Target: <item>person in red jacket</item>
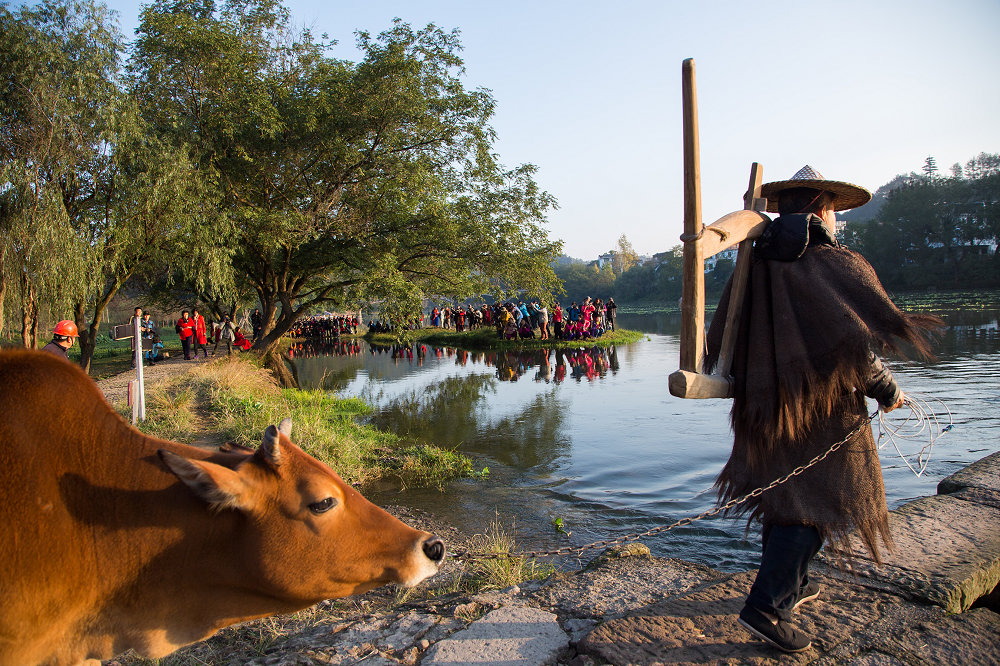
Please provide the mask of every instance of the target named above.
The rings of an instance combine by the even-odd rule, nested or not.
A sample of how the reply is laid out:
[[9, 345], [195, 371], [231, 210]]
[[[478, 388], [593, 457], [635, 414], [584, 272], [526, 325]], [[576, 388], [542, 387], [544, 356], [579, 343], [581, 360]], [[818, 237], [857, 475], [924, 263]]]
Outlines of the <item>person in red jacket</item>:
[[196, 359], [199, 348], [203, 351], [205, 359], [208, 357], [207, 342], [207, 336], [206, 323], [204, 317], [198, 312], [197, 308], [194, 308], [192, 319], [194, 323], [194, 334], [192, 343], [193, 355]]
[[195, 324], [188, 310], [183, 310], [181, 317], [175, 324], [175, 331], [179, 334], [182, 345], [185, 360], [191, 360], [191, 350], [194, 333]]

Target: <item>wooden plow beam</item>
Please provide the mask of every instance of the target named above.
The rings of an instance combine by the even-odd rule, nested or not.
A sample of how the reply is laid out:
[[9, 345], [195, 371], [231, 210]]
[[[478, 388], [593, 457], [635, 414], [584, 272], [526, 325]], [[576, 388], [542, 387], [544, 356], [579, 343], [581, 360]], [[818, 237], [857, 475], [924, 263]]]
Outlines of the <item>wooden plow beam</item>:
[[[702, 224], [701, 208], [699, 148], [694, 59], [686, 59], [682, 66], [683, 127], [684, 135], [684, 199], [683, 274], [682, 318], [679, 369], [669, 376], [669, 389], [672, 395], [683, 398], [731, 398], [733, 394], [731, 371], [736, 332], [749, 272], [753, 240], [759, 236], [770, 219], [762, 213], [766, 208], [766, 201], [760, 197], [762, 169], [758, 163], [752, 164], [748, 191], [744, 196], [744, 209], [727, 214], [707, 227]], [[719, 360], [713, 374], [705, 374], [702, 369], [705, 353], [705, 313], [704, 260], [739, 242], [731, 294]]]

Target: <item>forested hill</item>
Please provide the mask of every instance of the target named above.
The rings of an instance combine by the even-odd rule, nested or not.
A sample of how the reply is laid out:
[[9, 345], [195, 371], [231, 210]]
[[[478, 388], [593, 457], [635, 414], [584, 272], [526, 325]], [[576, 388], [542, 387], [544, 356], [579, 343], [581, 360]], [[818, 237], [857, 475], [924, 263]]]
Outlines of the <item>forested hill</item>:
[[[952, 165], [947, 176], [940, 174], [932, 158], [927, 159], [921, 173], [900, 174], [876, 190], [870, 203], [839, 216], [848, 223], [840, 239], [849, 247], [859, 251], [872, 263], [889, 291], [1000, 287], [1000, 255], [997, 250], [1000, 239], [1000, 154], [982, 153], [963, 164]], [[677, 245], [647, 262], [619, 271], [610, 262], [602, 268], [581, 262], [558, 265], [555, 272], [564, 281], [567, 302], [587, 296], [613, 296], [619, 304], [644, 304], [675, 305], [681, 295], [681, 245]], [[732, 269], [732, 262], [722, 258], [706, 276], [706, 290], [710, 299], [719, 295]]]

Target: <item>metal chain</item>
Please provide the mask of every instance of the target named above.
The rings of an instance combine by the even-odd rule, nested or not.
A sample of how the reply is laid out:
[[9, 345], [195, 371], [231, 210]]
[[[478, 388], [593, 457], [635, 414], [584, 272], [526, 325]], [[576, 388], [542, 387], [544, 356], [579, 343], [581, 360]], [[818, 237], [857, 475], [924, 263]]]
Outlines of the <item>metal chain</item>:
[[466, 549], [447, 555], [452, 558], [462, 560], [511, 558], [516, 557], [525, 557], [529, 558], [583, 553], [588, 550], [603, 548], [637, 540], [646, 537], [666, 532], [678, 527], [692, 524], [697, 521], [723, 513], [784, 483], [824, 460], [852, 439], [873, 421], [878, 415], [877, 411], [865, 417], [844, 439], [834, 443], [823, 453], [767, 485], [756, 489], [741, 497], [733, 499], [722, 505], [706, 511], [693, 517], [682, 518], [669, 525], [656, 527], [639, 534], [627, 535], [618, 538], [599, 541], [577, 547], [568, 546], [546, 551], [529, 551], [514, 553], [473, 553]]

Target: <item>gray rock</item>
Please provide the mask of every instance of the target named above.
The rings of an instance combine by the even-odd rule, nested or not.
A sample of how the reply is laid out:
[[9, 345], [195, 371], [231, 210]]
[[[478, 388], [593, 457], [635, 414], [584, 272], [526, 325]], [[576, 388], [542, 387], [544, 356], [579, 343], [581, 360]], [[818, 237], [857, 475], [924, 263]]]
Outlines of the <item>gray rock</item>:
[[959, 613], [968, 609], [980, 598], [990, 593], [1000, 582], [1000, 510], [988, 505], [965, 501], [953, 495], [940, 495], [918, 499], [890, 512], [890, 527], [895, 545], [895, 553], [887, 555], [884, 566], [876, 566], [862, 548], [854, 548], [859, 555], [855, 564], [855, 573], [886, 589], [893, 589], [910, 598], [924, 600], [941, 606], [950, 612]]
[[819, 598], [799, 608], [792, 623], [813, 640], [812, 648], [796, 655], [783, 655], [745, 631], [735, 620], [756, 573], [747, 571], [602, 624], [576, 645], [580, 653], [610, 664], [791, 664], [863, 664], [867, 666], [894, 666], [898, 664], [996, 664], [1000, 656], [996, 638], [1000, 633], [1000, 615], [981, 608], [959, 616], [946, 613], [942, 608], [912, 604], [896, 595], [816, 574], [810, 576], [824, 585]]
[[540, 606], [554, 609], [562, 615], [571, 617], [607, 619], [650, 604], [719, 577], [720, 573], [707, 567], [676, 559], [651, 557], [647, 554], [634, 554], [610, 558], [601, 556], [584, 570], [562, 581], [554, 583], [538, 591], [532, 596]]
[[561, 651], [568, 647], [568, 638], [559, 626], [556, 615], [536, 608], [526, 607], [507, 607], [492, 611], [466, 628], [435, 644], [427, 652], [421, 663], [425, 666], [457, 666], [461, 664], [470, 664], [514, 666], [529, 666], [551, 664], [555, 662]]
[[592, 619], [571, 618], [563, 623], [563, 629], [570, 635], [570, 641], [575, 643], [592, 630], [598, 624], [598, 620]]
[[953, 493], [966, 488], [977, 488], [1000, 492], [1000, 450], [941, 480], [938, 485], [938, 494], [945, 494]]

